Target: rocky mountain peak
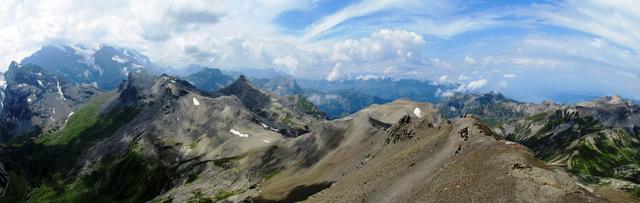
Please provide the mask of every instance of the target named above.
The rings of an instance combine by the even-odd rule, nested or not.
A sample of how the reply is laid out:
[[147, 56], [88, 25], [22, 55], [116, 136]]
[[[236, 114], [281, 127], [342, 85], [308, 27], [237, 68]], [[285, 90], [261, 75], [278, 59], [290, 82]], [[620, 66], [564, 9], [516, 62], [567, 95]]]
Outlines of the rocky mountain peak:
[[257, 89], [253, 85], [243, 74], [239, 78], [230, 85], [220, 90], [219, 92], [226, 95], [234, 95], [238, 97], [249, 109], [262, 109], [269, 105], [271, 98], [266, 94]]
[[247, 79], [245, 75], [240, 75], [238, 79], [238, 81], [245, 82], [249, 82]]
[[186, 94], [187, 91], [195, 92], [199, 92], [196, 88], [188, 82], [180, 79], [176, 77], [165, 74], [159, 76], [143, 72], [138, 73], [131, 73], [126, 81], [121, 86], [119, 89], [121, 101], [125, 103], [136, 103], [140, 102], [144, 103], [152, 101], [164, 96], [177, 97]]

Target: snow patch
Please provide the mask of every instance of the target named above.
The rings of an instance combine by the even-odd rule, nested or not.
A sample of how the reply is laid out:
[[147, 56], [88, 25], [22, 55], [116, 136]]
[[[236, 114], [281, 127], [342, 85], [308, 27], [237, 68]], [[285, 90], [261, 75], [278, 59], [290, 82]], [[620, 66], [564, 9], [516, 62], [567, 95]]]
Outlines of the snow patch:
[[422, 117], [421, 114], [421, 110], [420, 109], [416, 107], [413, 112], [417, 117], [421, 118]]
[[61, 99], [66, 100], [66, 98], [65, 98], [60, 85], [58, 80], [56, 85], [58, 86], [56, 86], [58, 94], [59, 95]]
[[44, 87], [44, 86], [41, 80], [37, 80], [38, 84], [42, 87]]
[[508, 145], [512, 145], [517, 144], [515, 142], [507, 141], [504, 143]]
[[278, 130], [263, 123], [260, 123], [263, 128], [268, 129], [274, 132], [278, 132]]
[[271, 141], [264, 139], [263, 138], [262, 142], [267, 143], [271, 143]]
[[229, 133], [230, 131], [231, 133], [239, 136], [240, 137], [245, 138], [249, 136], [248, 134], [245, 134], [238, 131], [234, 129], [230, 129]]
[[75, 112], [70, 112], [66, 119], [65, 120], [64, 125], [66, 125], [69, 119], [74, 113]]
[[113, 61], [120, 63], [126, 63], [127, 61], [127, 59], [119, 56], [118, 55], [114, 55], [112, 58]]
[[200, 103], [194, 96], [193, 99], [193, 104], [197, 106], [201, 105], [200, 104]]

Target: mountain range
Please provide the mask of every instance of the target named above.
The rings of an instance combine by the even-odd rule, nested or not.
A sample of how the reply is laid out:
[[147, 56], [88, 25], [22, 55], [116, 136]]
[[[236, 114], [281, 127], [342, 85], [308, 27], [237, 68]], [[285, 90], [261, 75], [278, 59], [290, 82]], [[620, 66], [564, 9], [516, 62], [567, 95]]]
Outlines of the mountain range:
[[205, 67], [195, 67], [183, 74], [165, 70], [138, 52], [104, 45], [96, 49], [66, 46], [47, 46], [18, 63], [11, 63], [7, 71], [0, 76], [0, 139], [0, 202], [213, 202], [218, 201], [241, 202], [604, 202], [637, 201], [640, 194], [640, 140], [640, 107], [632, 101], [613, 96], [572, 104], [559, 104], [549, 101], [538, 104], [515, 101], [499, 93], [456, 93], [449, 97], [438, 97], [436, 93], [453, 89], [455, 85], [440, 85], [429, 81], [388, 79], [316, 81], [302, 79], [282, 74], [243, 75]]

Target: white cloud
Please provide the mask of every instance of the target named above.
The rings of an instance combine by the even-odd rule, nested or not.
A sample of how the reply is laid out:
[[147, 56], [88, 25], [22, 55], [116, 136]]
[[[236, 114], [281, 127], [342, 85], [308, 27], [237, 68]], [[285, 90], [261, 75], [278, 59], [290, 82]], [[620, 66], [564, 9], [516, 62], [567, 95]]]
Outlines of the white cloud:
[[325, 79], [329, 81], [333, 81], [337, 80], [340, 76], [340, 68], [342, 65], [342, 63], [336, 63], [331, 71], [326, 77]]
[[452, 67], [450, 63], [447, 62], [442, 60], [439, 58], [431, 58], [430, 60], [431, 64], [435, 67], [437, 67], [445, 69], [450, 69]]
[[573, 29], [600, 36], [616, 43], [621, 46], [630, 47], [636, 51], [640, 51], [640, 36], [628, 33], [640, 33], [640, 13], [638, 9], [640, 6], [640, 1], [626, 0], [620, 0], [602, 1], [590, 0], [584, 1], [569, 0], [553, 4], [537, 4], [532, 7], [533, 11], [524, 12], [534, 18], [539, 19], [544, 23]]
[[291, 56], [288, 55], [284, 57], [279, 57], [273, 60], [273, 64], [284, 67], [285, 68], [290, 72], [294, 72], [298, 67], [298, 60], [294, 58]]
[[422, 36], [414, 32], [410, 32], [405, 30], [397, 30], [384, 29], [373, 33], [369, 37], [365, 37], [358, 39], [349, 39], [335, 43], [330, 50], [328, 54], [331, 61], [377, 61], [394, 59], [407, 60], [413, 57], [421, 57], [420, 53], [425, 41]]
[[[441, 93], [439, 96], [446, 97], [450, 97], [454, 95], [456, 93], [460, 93], [477, 91], [478, 90], [486, 85], [488, 81], [485, 79], [480, 79], [478, 80], [474, 80], [467, 83], [460, 83], [458, 87], [452, 90], [446, 91]], [[438, 95], [439, 94], [435, 95], [438, 96]]]
[[366, 75], [361, 75], [356, 77], [356, 80], [368, 80], [380, 79], [384, 78], [379, 76], [368, 74]]
[[441, 75], [438, 79], [437, 81], [441, 83], [444, 83], [448, 81], [448, 75]]
[[502, 77], [507, 78], [513, 78], [517, 75], [511, 74], [504, 74], [504, 76]]
[[467, 84], [465, 89], [468, 90], [476, 90], [486, 85], [487, 81], [486, 79], [482, 79], [478, 80], [472, 81]]
[[476, 64], [476, 60], [474, 58], [467, 56], [465, 56], [464, 59], [464, 63], [468, 65], [474, 65]]
[[[286, 0], [271, 1], [259, 0], [249, 2], [228, 0], [214, 1], [199, 0], [189, 1], [150, 0], [134, 1], [115, 0], [107, 2], [72, 0], [53, 1], [39, 0], [28, 1], [8, 0], [0, 2], [0, 22], [3, 26], [0, 30], [0, 67], [4, 70], [11, 60], [19, 60], [34, 52], [43, 45], [51, 43], [82, 44], [92, 47], [101, 44], [108, 44], [121, 47], [135, 49], [149, 56], [153, 60], [162, 64], [180, 67], [193, 63], [199, 63], [207, 65], [239, 63], [235, 61], [225, 62], [226, 57], [234, 55], [233, 50], [225, 40], [229, 37], [239, 36], [243, 38], [273, 44], [297, 44], [296, 40], [280, 35], [278, 26], [271, 20], [285, 10], [306, 8], [312, 3], [308, 1]], [[270, 64], [273, 59], [262, 59], [256, 65]], [[279, 50], [262, 49], [266, 52], [270, 51], [277, 54]], [[245, 48], [257, 48], [259, 44]], [[235, 59], [241, 57], [229, 57]]]
[[[423, 2], [412, 0], [365, 0], [346, 7], [331, 15], [329, 15], [319, 20], [307, 29], [307, 31], [303, 39], [309, 40], [325, 32], [350, 19], [367, 15], [378, 12], [399, 9], [417, 9], [424, 8], [425, 3]], [[441, 5], [441, 1], [433, 1], [426, 5], [432, 6]]]

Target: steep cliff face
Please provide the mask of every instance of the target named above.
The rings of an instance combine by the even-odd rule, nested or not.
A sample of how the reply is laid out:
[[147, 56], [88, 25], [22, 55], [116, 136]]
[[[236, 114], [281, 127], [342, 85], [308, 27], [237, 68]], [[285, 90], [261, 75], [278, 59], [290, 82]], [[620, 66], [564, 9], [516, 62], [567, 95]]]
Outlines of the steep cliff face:
[[97, 91], [94, 87], [85, 85], [76, 86], [68, 83], [64, 78], [50, 73], [38, 66], [32, 64], [24, 65], [12, 63], [6, 73], [6, 87], [4, 91], [3, 107], [0, 113], [1, 122], [3, 127], [1, 132], [3, 141], [19, 136], [27, 134], [37, 135], [52, 130], [61, 128], [65, 123], [76, 107], [83, 104], [89, 100]]

